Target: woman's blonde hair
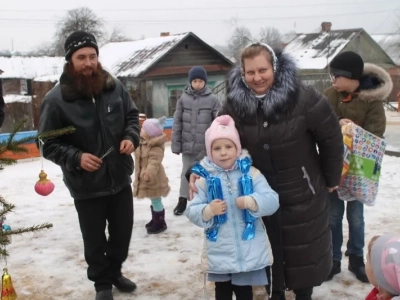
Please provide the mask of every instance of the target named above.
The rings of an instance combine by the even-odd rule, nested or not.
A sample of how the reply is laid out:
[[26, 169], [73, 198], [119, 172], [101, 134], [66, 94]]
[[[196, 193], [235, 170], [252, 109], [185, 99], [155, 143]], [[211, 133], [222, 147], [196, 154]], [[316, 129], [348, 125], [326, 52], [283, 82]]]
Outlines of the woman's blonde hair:
[[266, 57], [269, 62], [273, 65], [273, 61], [271, 53], [266, 49], [266, 47], [259, 44], [253, 44], [244, 48], [241, 54], [241, 64], [244, 72], [244, 63], [245, 59], [254, 58], [262, 54]]

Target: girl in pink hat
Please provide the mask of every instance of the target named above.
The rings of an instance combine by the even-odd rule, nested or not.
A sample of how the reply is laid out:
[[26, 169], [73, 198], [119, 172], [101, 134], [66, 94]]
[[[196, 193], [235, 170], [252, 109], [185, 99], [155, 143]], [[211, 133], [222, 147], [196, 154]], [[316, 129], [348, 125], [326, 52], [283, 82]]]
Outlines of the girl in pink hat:
[[273, 265], [273, 258], [271, 248], [261, 217], [271, 215], [277, 211], [279, 204], [277, 193], [271, 189], [264, 176], [255, 168], [251, 166], [251, 160], [247, 151], [242, 149], [238, 133], [233, 119], [227, 115], [223, 115], [215, 119], [205, 134], [205, 140], [207, 156], [192, 169], [205, 176], [197, 182], [198, 192], [190, 203], [185, 213], [191, 222], [205, 229], [205, 245], [202, 257], [202, 266], [210, 281], [215, 282], [215, 299], [220, 300], [231, 299], [234, 292], [237, 300], [246, 300], [253, 299], [252, 286], [266, 285], [268, 281], [265, 267]]
[[152, 203], [150, 207], [152, 215], [151, 221], [145, 225], [148, 234], [157, 234], [166, 230], [167, 226], [165, 219], [165, 211], [162, 202], [162, 197], [166, 197], [169, 193], [170, 189], [168, 177], [166, 175], [162, 162], [164, 157], [165, 145], [167, 138], [163, 131], [166, 117], [157, 119], [153, 118], [144, 120], [140, 134], [141, 140], [140, 145], [135, 151], [135, 170], [134, 191], [133, 196], [140, 199], [145, 198], [150, 198]]
[[400, 235], [386, 234], [381, 236], [377, 236], [371, 239], [368, 248], [367, 263], [365, 269], [369, 281], [374, 287], [370, 294], [364, 299], [369, 300], [386, 300], [393, 299], [400, 300]]

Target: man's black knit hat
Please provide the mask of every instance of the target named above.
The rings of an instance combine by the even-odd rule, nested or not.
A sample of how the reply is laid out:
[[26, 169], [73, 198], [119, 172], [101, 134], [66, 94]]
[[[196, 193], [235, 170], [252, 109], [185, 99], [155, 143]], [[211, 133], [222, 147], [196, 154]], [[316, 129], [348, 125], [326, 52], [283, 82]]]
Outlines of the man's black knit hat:
[[99, 52], [98, 46], [96, 40], [96, 39], [93, 34], [83, 31], [76, 31], [67, 37], [67, 38], [64, 45], [65, 53], [65, 60], [69, 60], [73, 53], [78, 50], [85, 47], [91, 47], [95, 49], [98, 56]]

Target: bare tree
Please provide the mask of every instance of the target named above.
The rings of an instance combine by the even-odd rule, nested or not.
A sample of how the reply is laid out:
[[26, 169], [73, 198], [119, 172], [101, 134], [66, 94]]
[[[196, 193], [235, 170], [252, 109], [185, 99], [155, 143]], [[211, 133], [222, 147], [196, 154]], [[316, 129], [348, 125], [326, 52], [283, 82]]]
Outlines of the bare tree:
[[59, 20], [56, 25], [57, 29], [54, 38], [54, 55], [64, 55], [64, 44], [65, 40], [69, 35], [75, 31], [81, 30], [86, 31], [91, 33], [95, 36], [99, 44], [103, 41], [105, 37], [104, 21], [95, 14], [90, 8], [84, 7], [73, 9], [67, 11], [66, 15]]
[[126, 36], [124, 33], [123, 29], [119, 27], [114, 27], [107, 41], [108, 42], [121, 42], [132, 41], [135, 40], [131, 38]]
[[243, 26], [239, 26], [237, 19], [232, 19], [230, 22], [234, 28], [232, 35], [230, 37], [227, 42], [228, 48], [229, 48], [231, 57], [233, 57], [236, 61], [240, 61], [240, 54], [242, 49], [252, 41], [252, 36], [248, 28], [247, 28]]
[[54, 43], [50, 42], [43, 42], [43, 43], [39, 45], [36, 49], [30, 52], [32, 56], [54, 56], [55, 54]]
[[261, 29], [259, 34], [260, 40], [260, 41], [269, 45], [273, 48], [281, 48], [282, 46], [281, 38], [282, 38], [281, 34], [280, 34], [279, 30], [273, 27], [266, 27]]

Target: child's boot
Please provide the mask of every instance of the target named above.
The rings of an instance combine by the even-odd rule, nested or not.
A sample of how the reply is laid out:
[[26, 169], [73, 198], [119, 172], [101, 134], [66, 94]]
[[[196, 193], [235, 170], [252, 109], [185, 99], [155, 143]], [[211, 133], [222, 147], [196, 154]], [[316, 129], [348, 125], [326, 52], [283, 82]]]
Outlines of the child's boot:
[[152, 204], [150, 207], [151, 209], [152, 219], [146, 224], [145, 225], [146, 229], [150, 228], [152, 226], [154, 217], [154, 212]]
[[155, 211], [153, 213], [152, 225], [147, 229], [147, 233], [150, 234], [157, 234], [162, 232], [166, 230], [167, 229], [167, 225], [165, 221], [165, 211], [163, 208], [163, 210], [159, 212]]

